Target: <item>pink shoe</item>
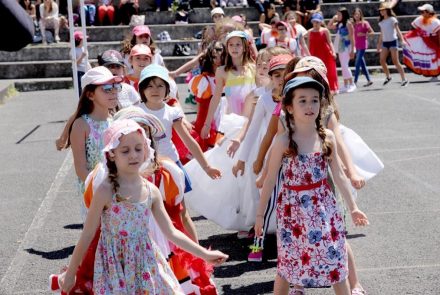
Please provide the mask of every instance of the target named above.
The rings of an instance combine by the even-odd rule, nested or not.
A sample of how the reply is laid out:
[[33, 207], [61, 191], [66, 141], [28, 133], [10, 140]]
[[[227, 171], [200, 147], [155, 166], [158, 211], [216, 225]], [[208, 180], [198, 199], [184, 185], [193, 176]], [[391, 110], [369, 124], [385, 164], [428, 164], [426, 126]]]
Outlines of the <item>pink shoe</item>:
[[263, 258], [263, 249], [258, 247], [259, 248], [255, 247], [257, 248], [252, 249], [251, 253], [249, 253], [248, 257], [248, 261], [251, 262], [262, 262]]

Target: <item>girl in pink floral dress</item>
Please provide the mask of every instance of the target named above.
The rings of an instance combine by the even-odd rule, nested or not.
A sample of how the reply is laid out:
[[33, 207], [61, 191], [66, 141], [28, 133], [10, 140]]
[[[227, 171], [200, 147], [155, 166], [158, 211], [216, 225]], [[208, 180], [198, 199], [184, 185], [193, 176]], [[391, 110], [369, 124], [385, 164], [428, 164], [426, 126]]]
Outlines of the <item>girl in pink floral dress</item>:
[[368, 220], [365, 214], [359, 210], [351, 195], [350, 186], [341, 166], [337, 153], [336, 141], [333, 133], [321, 126], [321, 101], [324, 88], [319, 82], [308, 77], [297, 77], [288, 81], [283, 91], [283, 104], [287, 132], [276, 137], [269, 162], [268, 175], [264, 183], [256, 216], [255, 232], [258, 237], [262, 235], [263, 216], [280, 168], [282, 177], [277, 203], [277, 232], [278, 262], [274, 290], [274, 294], [288, 294], [290, 285], [294, 285], [293, 294], [304, 294], [304, 287], [333, 286], [336, 294], [351, 294], [347, 278], [348, 274], [347, 251], [345, 245], [345, 230], [343, 216], [335, 197], [327, 181], [328, 169], [330, 165], [334, 181], [342, 193], [355, 225], [367, 225]]
[[75, 275], [79, 265], [100, 223], [101, 234], [96, 253], [95, 260], [93, 290], [95, 294], [153, 294], [158, 295], [183, 294], [178, 282], [155, 243], [150, 239], [148, 226], [151, 213], [164, 235], [174, 244], [213, 264], [220, 264], [226, 260], [228, 256], [218, 251], [211, 251], [203, 248], [175, 228], [165, 210], [159, 190], [153, 185], [145, 180], [141, 174], [152, 160], [154, 156], [154, 150], [150, 148], [150, 140], [146, 137], [145, 132], [138, 124], [131, 120], [118, 120], [109, 127], [104, 134], [105, 175], [107, 175], [97, 187], [89, 209], [83, 232], [73, 254], [67, 270], [59, 279], [63, 292], [69, 292], [75, 283]]

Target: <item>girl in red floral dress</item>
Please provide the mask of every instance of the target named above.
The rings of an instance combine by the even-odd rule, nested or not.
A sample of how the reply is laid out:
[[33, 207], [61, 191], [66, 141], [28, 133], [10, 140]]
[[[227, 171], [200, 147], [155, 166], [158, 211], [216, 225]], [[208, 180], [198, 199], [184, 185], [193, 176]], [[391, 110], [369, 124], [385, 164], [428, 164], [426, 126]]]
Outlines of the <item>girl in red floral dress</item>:
[[368, 225], [368, 220], [365, 214], [359, 210], [351, 195], [349, 182], [345, 176], [337, 152], [336, 140], [333, 133], [321, 126], [322, 95], [324, 88], [319, 82], [308, 77], [297, 77], [288, 81], [283, 91], [283, 108], [285, 112], [285, 121], [287, 132], [276, 137], [268, 167], [268, 175], [264, 183], [256, 216], [255, 232], [257, 236], [262, 236], [263, 215], [281, 167], [282, 178], [277, 203], [277, 232], [278, 262], [274, 290], [274, 294], [288, 294], [290, 285], [294, 286], [293, 294], [304, 294], [304, 287], [333, 286], [335, 294], [351, 294], [347, 278], [348, 274], [347, 250], [345, 244], [345, 229], [343, 216], [335, 197], [327, 181], [328, 168], [331, 168], [333, 179], [341, 192], [348, 207], [355, 225]]

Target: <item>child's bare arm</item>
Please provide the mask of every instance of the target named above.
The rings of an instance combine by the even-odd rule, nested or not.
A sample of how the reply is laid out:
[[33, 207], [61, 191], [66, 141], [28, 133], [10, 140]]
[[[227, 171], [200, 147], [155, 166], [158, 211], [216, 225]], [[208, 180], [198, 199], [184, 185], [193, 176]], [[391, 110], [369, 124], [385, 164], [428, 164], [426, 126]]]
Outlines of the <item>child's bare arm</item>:
[[369, 223], [367, 217], [358, 207], [352, 196], [349, 183], [343, 171], [339, 157], [338, 157], [336, 140], [333, 133], [329, 130], [327, 130], [327, 140], [331, 141], [332, 148], [332, 152], [330, 158], [330, 164], [332, 175], [336, 185], [341, 193], [344, 199], [345, 203], [349, 210], [351, 214], [354, 225], [366, 225]]
[[253, 170], [255, 174], [259, 174], [263, 166], [264, 160], [274, 137], [276, 135], [278, 128], [278, 122], [279, 120], [277, 116], [273, 115], [272, 116], [269, 123], [267, 131], [260, 145], [260, 146], [257, 157], [253, 164]]
[[203, 169], [211, 178], [216, 179], [221, 177], [221, 173], [220, 170], [210, 166], [203, 153], [199, 145], [189, 133], [183, 125], [182, 120], [178, 120], [174, 122], [173, 127], [191, 153], [201, 166]]
[[199, 64], [199, 61], [200, 57], [204, 55], [206, 53], [202, 52], [200, 53], [192, 59], [177, 69], [177, 70], [169, 72], [169, 75], [173, 78], [174, 78], [180, 75], [180, 74], [188, 72], [190, 70]]
[[152, 205], [152, 212], [157, 223], [160, 229], [168, 240], [185, 250], [213, 264], [218, 265], [224, 262], [229, 256], [219, 251], [211, 251], [204, 248], [199, 245], [192, 240], [174, 227], [170, 218], [166, 212], [164, 207], [162, 198], [158, 189], [150, 184], [152, 195], [153, 200]]
[[226, 74], [223, 67], [221, 67], [216, 70], [215, 81], [216, 79], [216, 85], [213, 97], [212, 97], [210, 102], [207, 116], [203, 127], [201, 131], [201, 137], [206, 139], [209, 135], [209, 131], [211, 127], [211, 123], [215, 112], [220, 102], [221, 97], [225, 83], [225, 76]]
[[86, 150], [85, 143], [88, 135], [90, 131], [87, 123], [81, 118], [79, 118], [74, 121], [72, 128], [72, 131], [70, 135], [71, 145], [73, 155], [75, 171], [78, 177], [84, 182], [89, 172], [87, 169]]
[[260, 237], [262, 234], [263, 219], [265, 210], [273, 189], [276, 183], [277, 176], [281, 163], [284, 153], [288, 146], [288, 140], [287, 135], [283, 134], [281, 135], [277, 135], [274, 141], [273, 150], [270, 160], [267, 165], [268, 167], [268, 173], [263, 186], [259, 202], [256, 213], [255, 234]]
[[330, 47], [332, 52], [331, 52], [336, 59], [336, 52], [334, 48], [333, 43], [331, 40], [331, 37], [328, 29], [325, 29], [325, 31], [326, 39]]
[[62, 290], [68, 293], [75, 283], [75, 276], [78, 268], [92, 240], [93, 239], [100, 224], [101, 215], [106, 205], [110, 202], [112, 193], [110, 184], [106, 183], [99, 186], [94, 195], [87, 216], [80, 238], [74, 250], [67, 270], [64, 276], [61, 277], [61, 284]]
[[358, 174], [352, 160], [350, 153], [349, 153], [344, 141], [342, 135], [340, 131], [339, 124], [337, 121], [336, 116], [332, 114], [329, 121], [328, 126], [333, 132], [336, 140], [338, 150], [338, 154], [343, 164], [347, 170], [347, 176], [351, 182], [352, 185], [357, 189], [361, 189], [365, 185], [365, 181], [362, 176]]
[[407, 43], [399, 27], [398, 23], [394, 23], [396, 24], [394, 25], [399, 39], [401, 41], [402, 45], [405, 45], [405, 47]]
[[72, 127], [73, 122], [75, 119], [75, 114], [72, 114], [69, 118], [63, 129], [63, 130], [60, 136], [56, 141], [56, 147], [59, 151], [65, 148], [66, 148], [68, 140], [69, 134], [69, 129], [71, 125]]
[[249, 119], [245, 121], [239, 133], [235, 138], [231, 140], [231, 143], [227, 149], [227, 153], [231, 158], [232, 156], [233, 158], [241, 143], [245, 137], [247, 133], [249, 125], [252, 119], [254, 110], [255, 108], [255, 95], [252, 90], [252, 92], [247, 95], [245, 99], [245, 102], [243, 110], [243, 116]]

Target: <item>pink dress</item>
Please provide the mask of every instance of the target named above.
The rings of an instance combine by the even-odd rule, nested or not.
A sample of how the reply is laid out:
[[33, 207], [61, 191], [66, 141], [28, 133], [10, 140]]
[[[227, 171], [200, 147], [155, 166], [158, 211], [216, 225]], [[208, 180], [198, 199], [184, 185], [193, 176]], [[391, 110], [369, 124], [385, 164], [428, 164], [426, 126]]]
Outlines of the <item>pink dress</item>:
[[113, 196], [111, 207], [105, 210], [101, 217], [101, 236], [97, 248], [95, 259], [95, 268], [93, 288], [95, 294], [153, 294], [158, 295], [183, 294], [178, 282], [156, 244], [152, 242], [148, 233], [148, 228], [152, 201], [150, 193], [145, 201], [134, 203], [127, 201], [116, 201], [116, 195]]
[[342, 214], [337, 205], [336, 198], [327, 182], [328, 163], [322, 152], [303, 154], [293, 157], [284, 157], [282, 163], [282, 173], [283, 177], [277, 204], [277, 238], [278, 256], [277, 273], [291, 284], [299, 285], [308, 287], [329, 286], [342, 281], [348, 276], [347, 254], [345, 246], [345, 228]]

